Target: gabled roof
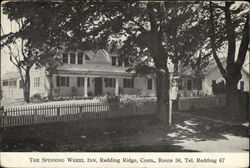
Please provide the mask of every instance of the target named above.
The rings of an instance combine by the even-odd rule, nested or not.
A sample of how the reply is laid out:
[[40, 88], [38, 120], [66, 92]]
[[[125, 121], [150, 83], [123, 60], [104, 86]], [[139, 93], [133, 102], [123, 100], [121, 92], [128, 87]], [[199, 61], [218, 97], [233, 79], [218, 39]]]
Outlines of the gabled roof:
[[244, 72], [249, 78], [250, 76], [250, 75], [248, 71], [243, 68], [242, 67], [242, 72]]
[[12, 71], [10, 72], [6, 72], [1, 78], [1, 80], [3, 80], [15, 78], [19, 78], [20, 76], [18, 72]]
[[[218, 67], [216, 63], [213, 64], [215, 65], [209, 68], [208, 69], [205, 74], [207, 74], [212, 71], [216, 69], [217, 67], [218, 69]], [[240, 70], [243, 72], [248, 76], [250, 76], [249, 72], [245, 69], [243, 68]], [[224, 67], [226, 63], [226, 59], [224, 59], [221, 63], [223, 66]]]

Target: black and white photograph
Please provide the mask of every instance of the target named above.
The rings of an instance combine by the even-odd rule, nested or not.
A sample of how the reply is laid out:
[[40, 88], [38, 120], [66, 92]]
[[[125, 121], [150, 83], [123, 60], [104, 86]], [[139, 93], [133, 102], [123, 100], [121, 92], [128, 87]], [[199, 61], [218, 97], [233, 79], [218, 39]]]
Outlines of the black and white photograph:
[[[29, 158], [29, 162], [50, 163], [82, 162], [79, 166], [92, 162], [100, 167], [104, 163], [128, 163], [131, 168], [135, 163], [146, 165], [151, 163], [155, 167], [171, 167], [170, 160], [166, 158], [167, 153], [237, 153], [249, 155], [249, 50], [249, 3], [245, 1], [142, 1], [132, 0], [128, 1], [118, 0], [105, 1], [101, 0], [89, 1], [59, 1], [37, 0], [21, 1], [2, 1], [1, 6], [1, 69], [0, 100], [0, 153], [18, 153], [23, 152], [42, 153], [47, 152], [51, 153], [60, 152], [66, 153], [105, 152], [107, 156], [95, 159], [91, 158], [66, 158], [59, 160], [52, 158]], [[173, 163], [195, 163], [201, 166], [204, 162], [211, 166], [227, 161], [223, 157], [207, 158], [174, 158]], [[136, 158], [115, 158], [121, 151], [128, 154], [144, 153], [144, 157]], [[165, 153], [161, 158], [145, 158], [149, 152], [158, 153]], [[249, 158], [245, 162], [249, 167]], [[108, 153], [115, 154], [109, 157]], [[1, 154], [0, 159], [5, 160]]]

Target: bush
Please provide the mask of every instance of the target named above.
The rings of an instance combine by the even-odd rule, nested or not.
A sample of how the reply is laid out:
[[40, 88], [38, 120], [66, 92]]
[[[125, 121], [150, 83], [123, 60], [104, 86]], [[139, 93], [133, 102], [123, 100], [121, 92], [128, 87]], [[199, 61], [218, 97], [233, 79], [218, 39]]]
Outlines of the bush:
[[89, 92], [86, 94], [90, 97], [93, 97], [95, 95], [91, 92]]
[[42, 100], [42, 98], [41, 94], [38, 93], [34, 94], [31, 98], [31, 100]]
[[225, 85], [224, 81], [222, 81], [218, 83], [213, 83], [212, 86], [212, 91], [214, 95], [225, 94], [226, 92]]
[[119, 96], [109, 95], [111, 96], [107, 96], [106, 99], [108, 103], [119, 102], [120, 102], [120, 96]]

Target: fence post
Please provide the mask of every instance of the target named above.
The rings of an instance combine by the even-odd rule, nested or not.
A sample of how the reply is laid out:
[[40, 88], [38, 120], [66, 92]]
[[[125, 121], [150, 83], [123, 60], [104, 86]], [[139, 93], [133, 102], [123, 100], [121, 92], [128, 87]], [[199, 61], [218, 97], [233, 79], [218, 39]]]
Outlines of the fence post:
[[34, 124], [36, 124], [38, 120], [37, 113], [37, 109], [34, 109]]
[[59, 122], [60, 118], [60, 107], [57, 107], [57, 119]]
[[8, 111], [4, 111], [4, 126], [7, 126], [8, 125], [7, 112]]
[[4, 106], [1, 106], [0, 109], [1, 115], [2, 113], [3, 121], [3, 125], [4, 127], [7, 126], [7, 122], [8, 124], [7, 119], [7, 113], [8, 112], [4, 111]]
[[216, 107], [220, 106], [219, 105], [219, 96], [216, 96]]
[[83, 120], [84, 117], [83, 116], [83, 109], [82, 111], [83, 107], [82, 105], [79, 105], [79, 110], [80, 116]]

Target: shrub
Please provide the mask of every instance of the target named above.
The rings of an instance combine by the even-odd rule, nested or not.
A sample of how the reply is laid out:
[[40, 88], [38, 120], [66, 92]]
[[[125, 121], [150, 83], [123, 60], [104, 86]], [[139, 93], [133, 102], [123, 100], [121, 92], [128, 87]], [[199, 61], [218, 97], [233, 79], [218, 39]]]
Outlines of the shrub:
[[214, 95], [225, 94], [226, 92], [224, 81], [222, 81], [218, 83], [212, 83], [212, 91]]
[[42, 97], [40, 93], [38, 93], [34, 94], [32, 97], [31, 95], [31, 100], [42, 100]]
[[120, 102], [120, 96], [116, 96], [112, 95], [111, 96], [107, 96], [106, 99], [108, 103], [119, 102]]
[[94, 94], [92, 92], [88, 92], [87, 94], [89, 97], [93, 97]]

